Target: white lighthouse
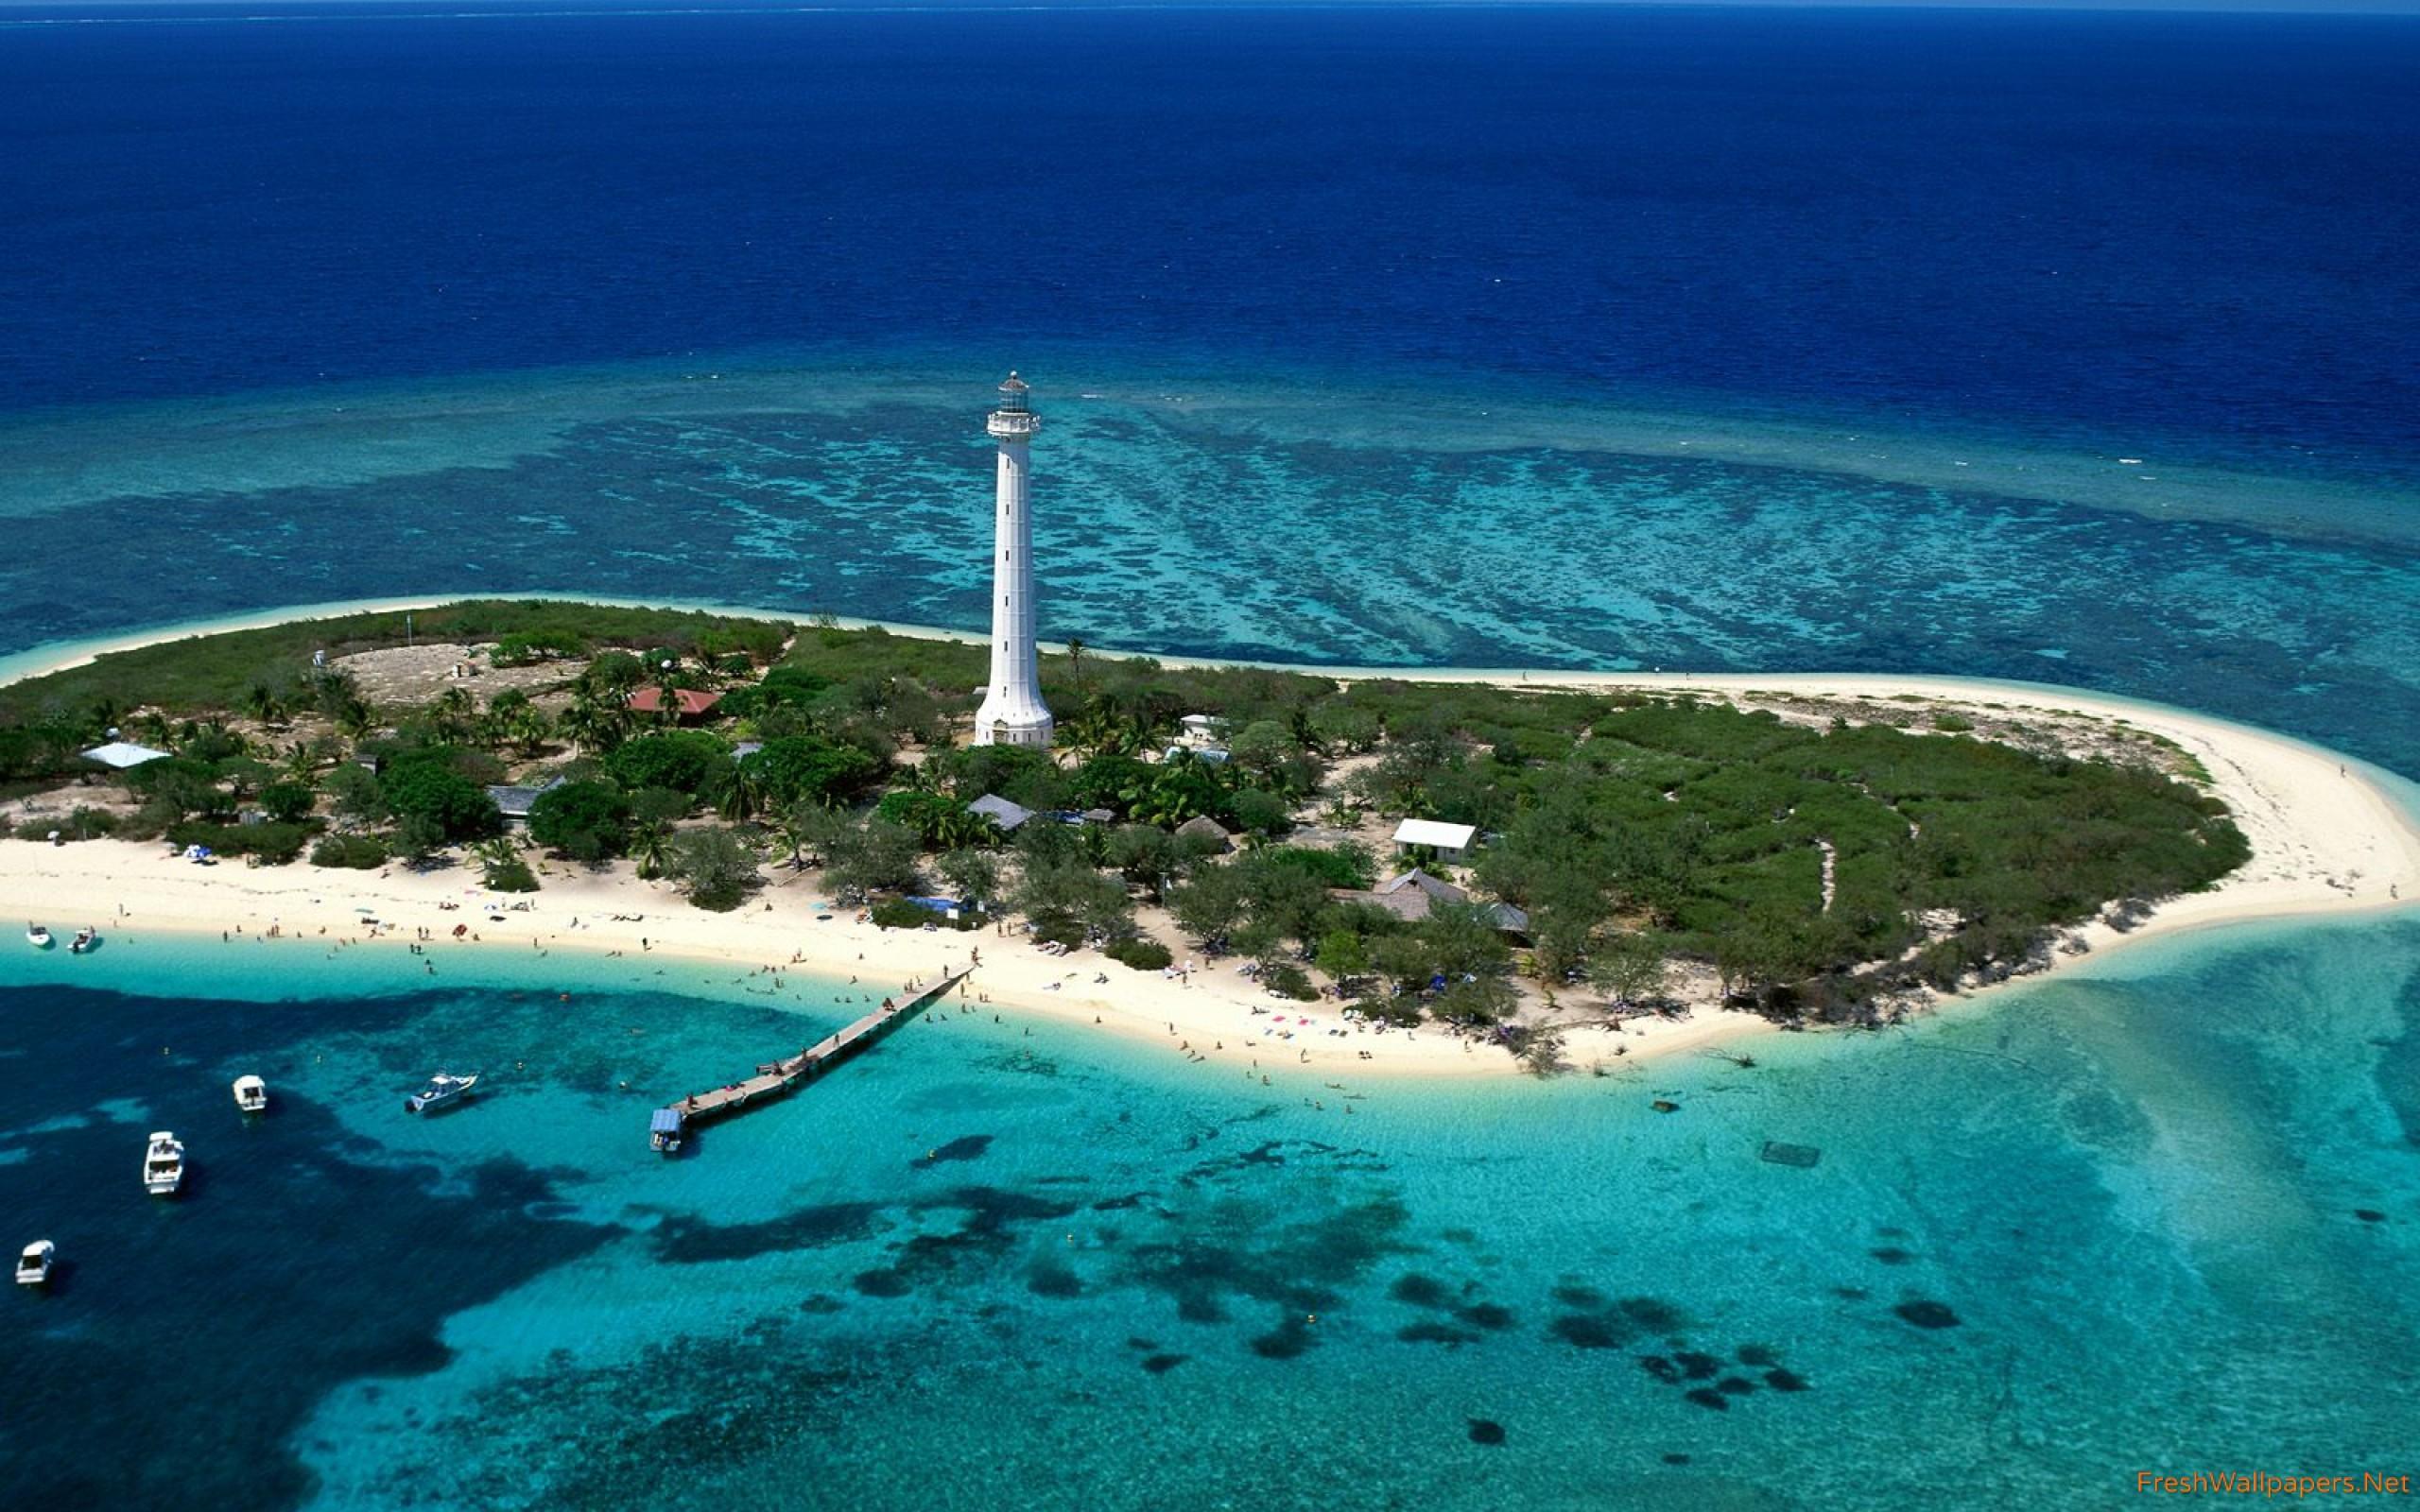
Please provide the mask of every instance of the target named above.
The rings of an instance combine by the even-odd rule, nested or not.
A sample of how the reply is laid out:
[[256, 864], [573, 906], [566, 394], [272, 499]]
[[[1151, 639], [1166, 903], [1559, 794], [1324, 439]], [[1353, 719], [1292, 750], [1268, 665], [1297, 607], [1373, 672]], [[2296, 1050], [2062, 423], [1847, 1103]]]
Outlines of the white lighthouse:
[[977, 713], [974, 743], [1048, 747], [1053, 734], [1053, 718], [1041, 696], [1035, 638], [1034, 590], [1028, 491], [1030, 440], [1041, 422], [1028, 409], [1028, 387], [1013, 371], [1000, 387], [1000, 405], [988, 417], [987, 431], [996, 441], [995, 548], [991, 672], [985, 696]]

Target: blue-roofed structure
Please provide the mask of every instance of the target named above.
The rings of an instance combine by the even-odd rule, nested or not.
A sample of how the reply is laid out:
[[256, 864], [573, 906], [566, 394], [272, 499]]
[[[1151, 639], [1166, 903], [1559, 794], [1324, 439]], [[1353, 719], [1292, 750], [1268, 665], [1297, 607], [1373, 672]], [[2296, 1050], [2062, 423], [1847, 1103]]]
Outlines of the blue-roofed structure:
[[679, 1149], [684, 1136], [684, 1117], [678, 1108], [666, 1108], [656, 1109], [651, 1116], [650, 1138], [652, 1145], [659, 1153], [671, 1154]]

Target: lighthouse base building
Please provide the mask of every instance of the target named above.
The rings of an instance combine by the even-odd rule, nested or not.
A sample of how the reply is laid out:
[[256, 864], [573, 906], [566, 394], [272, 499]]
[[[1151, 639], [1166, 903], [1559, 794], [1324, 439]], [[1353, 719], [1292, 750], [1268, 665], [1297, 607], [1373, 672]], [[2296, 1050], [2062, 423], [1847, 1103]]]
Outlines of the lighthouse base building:
[[1035, 638], [1035, 599], [1029, 507], [1029, 444], [1041, 422], [1028, 409], [1028, 387], [1013, 371], [1000, 387], [1001, 404], [988, 418], [987, 432], [996, 442], [994, 581], [990, 678], [976, 719], [975, 745], [1011, 745], [1046, 748], [1051, 744], [1055, 722], [1041, 696]]

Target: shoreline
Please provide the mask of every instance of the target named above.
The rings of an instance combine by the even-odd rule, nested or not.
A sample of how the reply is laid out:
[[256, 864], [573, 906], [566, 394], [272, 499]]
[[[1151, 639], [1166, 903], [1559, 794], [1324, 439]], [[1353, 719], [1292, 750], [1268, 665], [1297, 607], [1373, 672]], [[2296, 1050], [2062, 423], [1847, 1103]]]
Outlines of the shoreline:
[[[162, 934], [198, 949], [221, 934], [229, 949], [387, 954], [396, 988], [448, 986], [479, 961], [564, 953], [592, 982], [629, 988], [651, 985], [654, 961], [747, 976], [798, 973], [832, 988], [833, 1000], [773, 1001], [774, 1007], [826, 1006], [856, 1013], [981, 955], [968, 988], [970, 1005], [1031, 1015], [1172, 1052], [1228, 1073], [1305, 1071], [1380, 1077], [1523, 1075], [1508, 1053], [1431, 1024], [1413, 1031], [1348, 1025], [1337, 1002], [1280, 1003], [1236, 973], [1234, 957], [1176, 979], [1133, 971], [1093, 952], [1047, 956], [1019, 935], [876, 928], [821, 896], [811, 873], [776, 873], [764, 891], [729, 914], [696, 910], [667, 885], [640, 880], [628, 861], [590, 873], [550, 863], [537, 895], [491, 894], [466, 867], [365, 873], [311, 868], [200, 867], [145, 843], [95, 840], [58, 846], [0, 839], [0, 906], [66, 933], [90, 922], [104, 936], [95, 962]], [[1574, 1032], [1572, 1063], [1639, 1061], [1778, 1029], [1754, 1014], [1725, 1013]], [[111, 900], [69, 918], [59, 900]], [[613, 984], [614, 960], [629, 962], [630, 980]]]
[[[972, 988], [995, 1004], [1178, 1049], [1203, 1061], [1382, 1075], [1527, 1075], [1509, 1055], [1432, 1025], [1412, 1032], [1345, 1026], [1333, 1003], [1282, 1004], [1233, 974], [1234, 962], [1172, 981], [1088, 954], [1055, 958], [1004, 934], [876, 930], [842, 911], [816, 923], [817, 876], [775, 871], [764, 892], [729, 915], [695, 910], [669, 889], [638, 880], [628, 862], [590, 874], [549, 863], [528, 910], [474, 908], [487, 894], [467, 868], [369, 874], [296, 866], [265, 869], [195, 867], [147, 844], [98, 839], [60, 847], [0, 840], [0, 906], [35, 919], [60, 915], [65, 899], [84, 912], [62, 922], [192, 936], [280, 930], [276, 944], [390, 949], [410, 971], [409, 944], [424, 943], [437, 968], [461, 949], [569, 950], [592, 959], [655, 954], [702, 966], [864, 977], [874, 1000], [983, 953]], [[2200, 762], [2253, 847], [2253, 859], [2211, 891], [2170, 899], [2130, 933], [2096, 921], [2079, 930], [2092, 950], [2019, 981], [2046, 981], [2069, 965], [2141, 940], [2261, 919], [2355, 915], [2420, 904], [2420, 818], [2384, 784], [2397, 780], [2307, 742], [2205, 715], [2080, 690], [1923, 675], [1576, 672], [1548, 669], [1286, 667], [1318, 676], [1559, 688], [1886, 699], [1900, 696], [1974, 706], [2078, 713], [2169, 739]], [[1569, 1066], [1607, 1069], [1783, 1030], [1754, 1014], [1723, 1011], [1562, 1030]], [[172, 627], [55, 649], [35, 667], [0, 661], [0, 682], [82, 663], [105, 653], [236, 627]], [[459, 595], [289, 610], [247, 618], [262, 624], [452, 603]], [[673, 607], [805, 623], [801, 615], [680, 604]], [[976, 641], [939, 627], [885, 625], [894, 634]], [[1278, 665], [1216, 659], [1164, 657], [1166, 665]], [[485, 594], [622, 605], [638, 601], [569, 595]], [[2014, 980], [1946, 1000], [1976, 1002]], [[365, 913], [397, 928], [369, 935]], [[450, 937], [458, 922], [478, 940]]]

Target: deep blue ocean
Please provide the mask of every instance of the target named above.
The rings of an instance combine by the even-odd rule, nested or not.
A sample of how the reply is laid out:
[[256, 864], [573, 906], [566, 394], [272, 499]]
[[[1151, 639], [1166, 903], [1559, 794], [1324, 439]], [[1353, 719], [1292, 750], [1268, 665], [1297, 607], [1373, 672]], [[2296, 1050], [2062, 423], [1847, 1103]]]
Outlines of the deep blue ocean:
[[[335, 4], [0, 9], [0, 653], [284, 606], [407, 594], [577, 591], [978, 627], [985, 617], [992, 386], [1011, 366], [1033, 379], [1043, 629], [1099, 645], [1346, 664], [1930, 671], [2084, 685], [2232, 715], [2420, 774], [2420, 19], [1627, 8], [446, 13]], [[0, 957], [0, 1246], [50, 1233], [74, 1259], [54, 1296], [0, 1297], [0, 1503], [119, 1507], [995, 1507], [1842, 1508], [2113, 1503], [2146, 1470], [2408, 1471], [2420, 1414], [2420, 932], [2405, 915], [2173, 938], [1887, 1039], [1787, 1040], [1752, 1071], [1694, 1059], [1623, 1077], [1468, 1090], [1233, 1086], [1082, 1035], [936, 1022], [677, 1163], [647, 1155], [632, 1108], [842, 1013], [829, 986], [769, 1005], [715, 983], [502, 964], [440, 990], [383, 966], [131, 937], [89, 959]], [[486, 1107], [426, 1125], [395, 1112], [397, 1091], [455, 1056], [516, 1067]], [[172, 1206], [134, 1187], [143, 1133], [185, 1132], [197, 1186]], [[280, 1110], [243, 1125], [224, 1084], [268, 1074]], [[1755, 1160], [1767, 1138], [1821, 1146], [1812, 1171]]]

